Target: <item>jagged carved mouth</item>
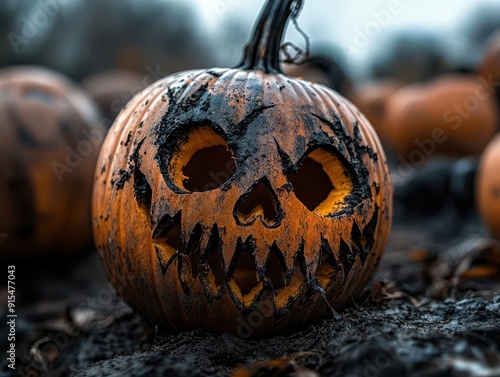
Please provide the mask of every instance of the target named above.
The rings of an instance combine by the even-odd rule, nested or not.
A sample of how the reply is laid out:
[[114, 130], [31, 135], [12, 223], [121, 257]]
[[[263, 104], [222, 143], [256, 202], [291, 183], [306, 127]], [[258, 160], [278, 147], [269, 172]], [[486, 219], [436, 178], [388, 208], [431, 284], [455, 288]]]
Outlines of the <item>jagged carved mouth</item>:
[[[182, 227], [181, 210], [174, 217], [166, 214], [155, 224], [151, 223], [154, 248], [162, 275], [171, 274], [174, 279], [179, 281], [186, 295], [190, 295], [194, 284], [198, 279], [209, 301], [214, 301], [227, 291], [241, 312], [250, 312], [256, 307], [263, 295], [271, 293], [277, 314], [285, 313], [303, 292], [317, 291], [323, 293], [335, 283], [341, 285], [351, 270], [357, 257], [363, 265], [374, 242], [374, 234], [378, 219], [378, 209], [376, 209], [371, 219], [362, 231], [354, 222], [348, 241], [341, 239], [337, 249], [333, 251], [326, 237], [317, 241], [321, 246], [317, 261], [314, 266], [306, 265], [304, 254], [304, 244], [297, 244], [295, 250], [281, 250], [274, 244], [267, 246], [268, 251], [258, 249], [256, 245], [258, 240], [251, 236], [245, 239], [239, 238], [230, 260], [225, 262], [223, 251], [224, 235], [215, 223], [210, 228], [198, 223], [188, 235], [184, 233]], [[137, 168], [134, 175], [135, 195], [139, 206], [150, 220], [152, 190], [143, 174]], [[267, 260], [258, 268], [256, 254], [268, 252]], [[293, 263], [285, 263], [284, 253], [294, 253]]]
[[[264, 268], [257, 268], [255, 253], [257, 252], [254, 240], [251, 236], [247, 240], [239, 239], [233, 256], [229, 264], [225, 265], [221, 247], [221, 235], [216, 224], [207, 232], [202, 231], [202, 227], [199, 223], [190, 234], [183, 238], [181, 227], [181, 212], [175, 216], [165, 215], [152, 232], [156, 255], [163, 275], [167, 272], [177, 274], [185, 294], [189, 295], [196, 279], [200, 280], [209, 299], [214, 300], [227, 290], [235, 303], [242, 311], [252, 311], [266, 292], [270, 292], [274, 299], [276, 313], [284, 312], [303, 292], [310, 290], [325, 290], [338, 274], [345, 275], [352, 266], [352, 258], [337, 260], [327, 241], [322, 241], [320, 260], [315, 272], [307, 273], [302, 244], [297, 247], [293, 268], [287, 269], [282, 252], [276, 245], [272, 245]], [[349, 248], [346, 243], [342, 243], [341, 248]], [[346, 255], [352, 255], [351, 250], [345, 250]]]

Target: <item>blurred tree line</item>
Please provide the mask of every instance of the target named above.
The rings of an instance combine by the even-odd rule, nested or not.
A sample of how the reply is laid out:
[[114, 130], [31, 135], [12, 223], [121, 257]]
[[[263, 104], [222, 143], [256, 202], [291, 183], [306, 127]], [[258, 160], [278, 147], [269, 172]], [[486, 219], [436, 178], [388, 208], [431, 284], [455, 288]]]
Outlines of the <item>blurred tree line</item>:
[[395, 78], [403, 83], [419, 82], [428, 80], [447, 72], [472, 71], [482, 58], [485, 43], [492, 34], [500, 28], [500, 1], [475, 5], [470, 13], [465, 16], [463, 23], [454, 27], [454, 36], [452, 40], [448, 40], [432, 30], [418, 31], [409, 28], [398, 32], [393, 32], [384, 40], [382, 48], [375, 48], [370, 62], [371, 76], [377, 79]]
[[199, 21], [190, 7], [181, 1], [147, 0], [1, 0], [0, 5], [0, 66], [19, 64], [34, 64], [47, 66], [64, 73], [77, 80], [81, 79], [93, 73], [116, 68], [144, 72], [146, 68], [158, 70], [165, 74], [187, 69], [209, 66], [213, 65], [214, 55], [201, 30]]
[[[226, 18], [221, 21], [215, 35], [210, 35], [192, 7], [180, 0], [0, 0], [0, 66], [19, 64], [34, 64], [48, 66], [78, 80], [97, 72], [113, 69], [123, 69], [144, 73], [148, 69], [164, 75], [186, 69], [233, 64], [239, 60], [243, 41], [247, 40], [250, 30], [243, 30], [239, 17]], [[369, 78], [394, 78], [403, 82], [415, 82], [427, 80], [438, 75], [455, 69], [472, 68], [480, 58], [485, 40], [500, 26], [500, 2], [477, 5], [474, 10], [465, 16], [463, 24], [456, 28], [456, 39], [463, 42], [461, 56], [451, 59], [452, 41], [443, 40], [435, 31], [408, 30], [388, 33], [386, 40], [377, 42], [372, 48], [375, 52], [368, 58]], [[349, 67], [333, 49], [330, 54], [349, 72]], [[313, 47], [312, 54], [317, 53]]]

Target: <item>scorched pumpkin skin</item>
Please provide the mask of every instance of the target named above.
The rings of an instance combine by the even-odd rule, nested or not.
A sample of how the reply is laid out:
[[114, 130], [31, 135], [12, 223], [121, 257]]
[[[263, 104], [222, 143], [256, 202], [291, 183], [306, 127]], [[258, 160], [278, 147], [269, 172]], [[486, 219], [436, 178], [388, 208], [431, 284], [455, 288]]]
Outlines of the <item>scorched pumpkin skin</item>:
[[[325, 86], [287, 77], [264, 65], [259, 68], [215, 69], [182, 72], [161, 80], [136, 96], [119, 116], [111, 129], [102, 149], [95, 179], [93, 206], [94, 235], [108, 278], [127, 302], [153, 324], [172, 330], [201, 328], [217, 332], [228, 332], [242, 336], [241, 324], [256, 313], [262, 319], [249, 336], [270, 335], [331, 315], [331, 308], [339, 309], [351, 303], [362, 291], [378, 264], [388, 237], [391, 219], [392, 186], [383, 151], [375, 134], [368, 122], [351, 103]], [[202, 149], [219, 148], [216, 156], [227, 155], [229, 169], [213, 172], [218, 178], [205, 187], [190, 187], [186, 164]], [[317, 167], [334, 186], [320, 204], [310, 210], [304, 203], [314, 200], [315, 180], [304, 186], [301, 180], [301, 166]], [[263, 15], [275, 15], [277, 8], [289, 12], [293, 1], [269, 1]], [[298, 198], [294, 180], [301, 188], [302, 201]]]

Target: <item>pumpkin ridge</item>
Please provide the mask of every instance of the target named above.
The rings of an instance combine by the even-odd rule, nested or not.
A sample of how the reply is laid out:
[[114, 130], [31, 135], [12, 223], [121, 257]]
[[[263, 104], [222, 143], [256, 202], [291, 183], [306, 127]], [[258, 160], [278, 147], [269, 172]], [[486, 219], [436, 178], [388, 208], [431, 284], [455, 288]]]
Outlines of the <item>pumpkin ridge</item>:
[[[109, 207], [107, 213], [110, 214], [112, 204], [118, 195], [117, 218], [122, 218], [124, 205], [125, 196], [123, 193], [123, 189], [134, 173], [134, 169], [141, 167], [136, 165], [140, 150], [147, 137], [143, 137], [140, 143], [136, 146], [136, 140], [141, 134], [138, 130], [142, 130], [145, 114], [147, 114], [148, 106], [144, 106], [145, 100], [152, 105], [161, 97], [163, 90], [159, 90], [162, 86], [162, 82], [151, 85], [151, 89], [155, 89], [159, 91], [153, 95], [154, 91], [149, 93], [147, 90], [140, 92], [136, 98], [132, 100], [133, 108], [124, 109], [119, 115], [115, 121], [105, 141], [106, 146], [115, 125], [120, 125], [123, 121], [123, 127], [116, 142], [109, 152], [106, 147], [102, 149], [101, 154], [108, 152], [116, 156], [118, 148], [122, 147], [121, 143], [125, 138], [127, 131], [132, 132], [134, 136], [132, 143], [126, 146], [126, 154], [130, 157], [124, 159], [120, 165], [119, 173], [124, 174], [120, 179], [121, 185], [117, 186], [113, 196], [114, 200], [110, 200]], [[150, 262], [151, 268], [148, 274], [150, 279], [156, 280], [156, 271], [155, 261], [158, 256], [156, 253], [156, 248], [152, 246], [149, 251], [149, 254], [153, 254]], [[116, 169], [113, 169], [113, 165], [121, 161], [115, 158], [109, 162], [109, 167], [106, 180], [110, 179], [111, 186], [116, 186], [113, 182]], [[158, 288], [154, 288], [154, 295], [157, 303], [163, 305]], [[124, 227], [123, 223], [118, 226], [118, 231], [122, 231], [120, 225]], [[129, 152], [135, 147], [134, 153]], [[132, 165], [131, 160], [129, 160], [134, 156]], [[141, 107], [144, 109], [139, 113]]]
[[[198, 95], [203, 94], [201, 91], [205, 92], [207, 89], [212, 87], [220, 78], [220, 76], [215, 76], [209, 73], [210, 70], [193, 70], [184, 72], [186, 75], [182, 78], [179, 77], [176, 81], [178, 86], [170, 87], [167, 92], [169, 97], [172, 101], [172, 103], [183, 106], [183, 110], [189, 110], [195, 102], [199, 101]], [[202, 78], [203, 75], [207, 75], [209, 77]]]
[[[141, 135], [140, 126], [144, 123], [144, 118], [148, 111], [148, 107], [143, 105], [147, 102], [152, 104], [151, 105], [155, 104], [163, 94], [160, 89], [151, 99], [151, 94], [147, 94], [139, 99], [134, 107], [134, 109], [127, 120], [127, 125], [131, 123], [131, 118], [135, 117], [142, 120], [139, 122], [135, 122], [133, 128], [129, 130], [129, 127], [125, 126], [120, 134], [119, 142], [115, 146], [114, 154], [116, 153], [116, 149], [120, 146], [122, 142], [127, 151], [126, 153], [129, 157], [124, 161], [125, 163], [119, 171], [119, 177], [111, 180], [117, 185], [117, 189], [122, 189], [126, 182], [128, 182], [134, 173], [134, 170], [140, 168], [140, 151], [144, 142], [148, 136], [144, 136], [138, 143], [137, 140]], [[127, 132], [128, 129], [129, 131], [128, 135], [132, 134], [134, 135], [133, 139], [127, 136], [127, 141], [123, 142], [124, 136]], [[141, 107], [145, 107], [139, 116], [138, 110]], [[158, 89], [162, 86], [158, 83], [157, 87]]]
[[[109, 142], [108, 139], [111, 139], [111, 135], [115, 136], [117, 141], [108, 151], [108, 148], [102, 148], [101, 155], [107, 151], [110, 155], [115, 156], [122, 140], [127, 131], [134, 134], [133, 143], [126, 146], [127, 150], [126, 155], [135, 144], [136, 137], [141, 136], [137, 129], [142, 128], [143, 120], [143, 118], [147, 111], [147, 107], [145, 107], [142, 113], [138, 116], [137, 114], [138, 109], [151, 94], [146, 91], [142, 91], [133, 101], [133, 109], [128, 108], [123, 110], [116, 119], [105, 141], [106, 147]], [[131, 178], [132, 172], [131, 170], [125, 170], [127, 164], [127, 160], [125, 160], [119, 171], [120, 171], [127, 176], [120, 178], [122, 184], [120, 188]], [[115, 181], [113, 176], [116, 169], [112, 169], [113, 165], [113, 161], [109, 161], [108, 169], [105, 178], [107, 180], [111, 178], [111, 182]], [[120, 125], [122, 121], [124, 124], [118, 137], [112, 133], [115, 127], [113, 127], [116, 124]], [[151, 99], [151, 103], [154, 103], [162, 95], [162, 91], [160, 91]], [[132, 119], [134, 117], [142, 119], [142, 122], [133, 122]], [[154, 85], [154, 86], [159, 88], [162, 84]], [[127, 114], [127, 118], [122, 120]], [[142, 141], [146, 139], [145, 137]], [[119, 130], [114, 131], [118, 132]]]

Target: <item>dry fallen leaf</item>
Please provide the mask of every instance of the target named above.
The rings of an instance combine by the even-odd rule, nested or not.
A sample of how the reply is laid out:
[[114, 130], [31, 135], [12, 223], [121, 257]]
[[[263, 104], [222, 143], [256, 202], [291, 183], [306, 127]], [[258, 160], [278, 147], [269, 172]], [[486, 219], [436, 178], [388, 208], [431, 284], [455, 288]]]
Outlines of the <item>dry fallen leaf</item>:
[[275, 377], [287, 376], [294, 377], [319, 377], [318, 373], [303, 366], [297, 365], [296, 360], [301, 357], [312, 354], [309, 352], [301, 352], [287, 357], [259, 362], [253, 365], [235, 370], [231, 376], [232, 377], [252, 377], [265, 372], [266, 376]]
[[397, 286], [392, 283], [387, 283], [380, 281], [375, 284], [372, 295], [372, 300], [376, 303], [380, 303], [384, 301], [388, 301], [398, 299], [405, 299], [413, 305], [418, 307], [421, 303], [416, 299], [410, 295], [400, 290]]
[[437, 256], [433, 261], [428, 264], [424, 270], [425, 277], [428, 282], [427, 292], [427, 296], [435, 298], [443, 298], [452, 295], [460, 282], [466, 280], [474, 280], [484, 278], [500, 279], [500, 243], [492, 239], [474, 235], [452, 248]]
[[428, 250], [422, 248], [418, 248], [411, 251], [407, 254], [409, 262], [418, 263], [424, 262], [428, 259], [430, 254]]

